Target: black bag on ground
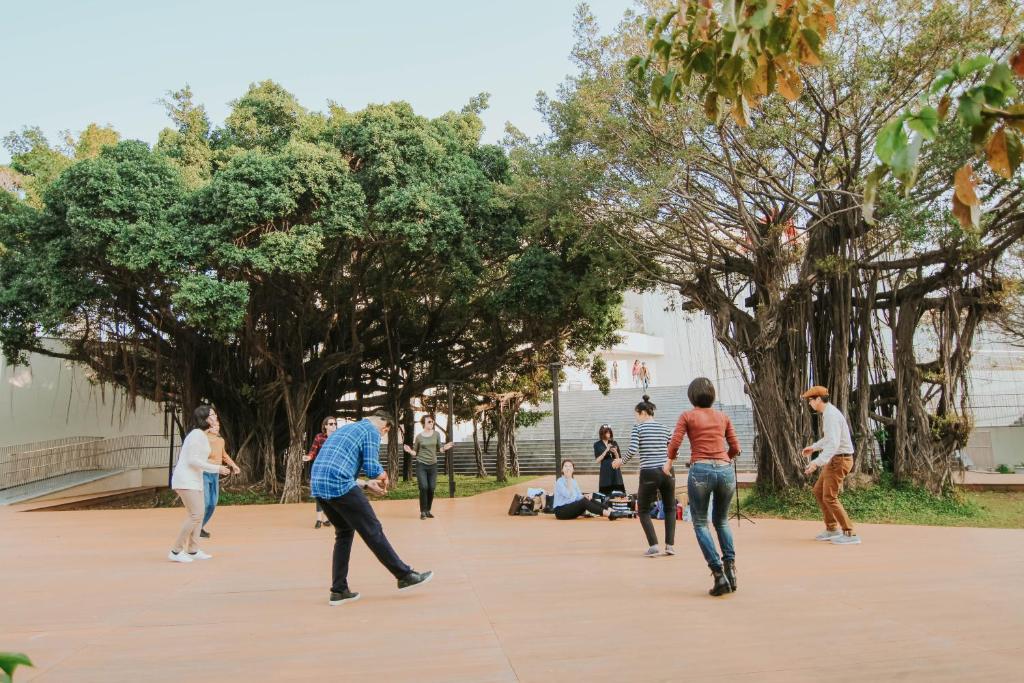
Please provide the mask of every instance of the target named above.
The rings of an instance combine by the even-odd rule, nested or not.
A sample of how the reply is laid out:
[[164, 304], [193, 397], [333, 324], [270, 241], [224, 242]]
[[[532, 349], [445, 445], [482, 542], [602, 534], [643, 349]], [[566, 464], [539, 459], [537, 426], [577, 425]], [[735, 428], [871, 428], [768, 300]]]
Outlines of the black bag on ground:
[[514, 494], [510, 507], [508, 511], [509, 516], [514, 516], [519, 514], [524, 497], [519, 494]]
[[514, 494], [512, 502], [509, 509], [509, 516], [530, 516], [538, 514], [535, 508], [535, 503], [534, 499], [518, 494]]
[[549, 494], [545, 494], [545, 502], [543, 512], [547, 514], [554, 514], [554, 505], [553, 507], [554, 500], [554, 496]]

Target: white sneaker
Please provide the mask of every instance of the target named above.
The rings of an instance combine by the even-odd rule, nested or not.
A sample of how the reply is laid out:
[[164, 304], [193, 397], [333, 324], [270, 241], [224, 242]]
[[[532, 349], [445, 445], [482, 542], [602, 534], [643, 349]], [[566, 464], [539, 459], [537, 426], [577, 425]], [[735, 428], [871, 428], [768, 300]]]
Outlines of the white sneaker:
[[654, 557], [659, 555], [660, 551], [657, 545], [652, 545], [645, 551], [644, 556], [649, 557]]
[[170, 550], [168, 554], [168, 559], [173, 562], [187, 563], [191, 563], [193, 560], [193, 558], [183, 551], [176, 553]]
[[817, 535], [814, 540], [821, 541], [830, 541], [835, 538], [843, 535], [843, 532], [839, 530], [825, 530]]
[[666, 545], [664, 550], [664, 554], [668, 556], [673, 556], [676, 554], [673, 546], [670, 545]]
[[841, 533], [836, 537], [831, 539], [831, 543], [839, 545], [856, 544], [861, 544], [861, 539], [855, 534], [848, 535]]
[[194, 560], [205, 560], [212, 559], [213, 556], [201, 550], [199, 550], [194, 553], [188, 555]]

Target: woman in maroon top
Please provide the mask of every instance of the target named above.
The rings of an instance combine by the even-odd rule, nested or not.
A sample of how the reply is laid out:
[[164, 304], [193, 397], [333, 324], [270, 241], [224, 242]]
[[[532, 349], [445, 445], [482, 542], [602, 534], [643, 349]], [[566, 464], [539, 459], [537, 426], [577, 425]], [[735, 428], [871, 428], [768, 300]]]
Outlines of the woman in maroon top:
[[[322, 431], [315, 436], [312, 444], [306, 456], [303, 457], [303, 462], [312, 462], [316, 457], [323, 444], [327, 439], [337, 429], [337, 421], [335, 417], [326, 417], [322, 423]], [[326, 517], [323, 512], [319, 502], [316, 498], [316, 519], [315, 528], [318, 529], [322, 526], [331, 526], [330, 522]]]
[[[735, 548], [728, 520], [729, 507], [736, 490], [735, 478], [731, 463], [740, 453], [739, 443], [729, 417], [711, 407], [715, 399], [715, 389], [709, 379], [701, 377], [692, 381], [688, 388], [688, 397], [694, 408], [680, 416], [668, 447], [668, 456], [672, 461], [676, 458], [684, 436], [688, 437], [691, 445], [691, 454], [688, 481], [689, 506], [696, 536], [703, 555], [714, 577], [714, 585], [709, 593], [716, 596], [736, 590]], [[709, 499], [713, 499], [712, 521], [722, 550], [720, 556], [707, 525]]]

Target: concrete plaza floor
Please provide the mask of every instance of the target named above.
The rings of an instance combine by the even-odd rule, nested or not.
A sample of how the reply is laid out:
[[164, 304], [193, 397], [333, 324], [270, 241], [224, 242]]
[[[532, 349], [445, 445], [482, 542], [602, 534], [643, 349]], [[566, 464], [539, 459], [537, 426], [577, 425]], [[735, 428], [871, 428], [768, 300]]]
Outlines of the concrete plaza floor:
[[56, 512], [0, 511], [0, 650], [27, 652], [37, 667], [19, 669], [14, 681], [419, 681], [819, 681], [986, 681], [1018, 678], [1024, 661], [1024, 530], [861, 525], [862, 546], [842, 547], [812, 541], [820, 526], [810, 522], [764, 520], [734, 528], [738, 550], [739, 592], [719, 599], [707, 596], [710, 580], [689, 525], [679, 524], [675, 557], [642, 558], [645, 545], [638, 522], [507, 517], [509, 489], [473, 498], [435, 501], [436, 520], [419, 521], [416, 500], [374, 504], [396, 549], [414, 568], [435, 570], [435, 581], [414, 591], [398, 593], [394, 581], [357, 539], [349, 582], [363, 599], [335, 609], [327, 606], [332, 530], [313, 530], [313, 505], [226, 507], [217, 510], [205, 548], [215, 559], [183, 566], [164, 559], [183, 514], [181, 509]]

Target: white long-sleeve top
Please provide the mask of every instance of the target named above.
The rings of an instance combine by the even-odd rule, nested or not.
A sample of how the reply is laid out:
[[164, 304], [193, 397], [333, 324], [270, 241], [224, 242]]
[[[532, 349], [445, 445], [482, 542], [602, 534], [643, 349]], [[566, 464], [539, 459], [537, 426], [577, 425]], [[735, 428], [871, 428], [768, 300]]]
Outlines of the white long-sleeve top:
[[210, 443], [204, 431], [194, 428], [186, 437], [182, 444], [177, 463], [173, 472], [171, 484], [171, 489], [203, 490], [203, 472], [219, 473], [221, 465], [208, 462], [208, 458], [211, 451]]
[[837, 454], [854, 454], [854, 449], [851, 432], [847, 421], [842, 412], [831, 403], [827, 403], [822, 415], [823, 429], [823, 437], [810, 447], [815, 451], [820, 451], [819, 455], [810, 462], [822, 468]]

